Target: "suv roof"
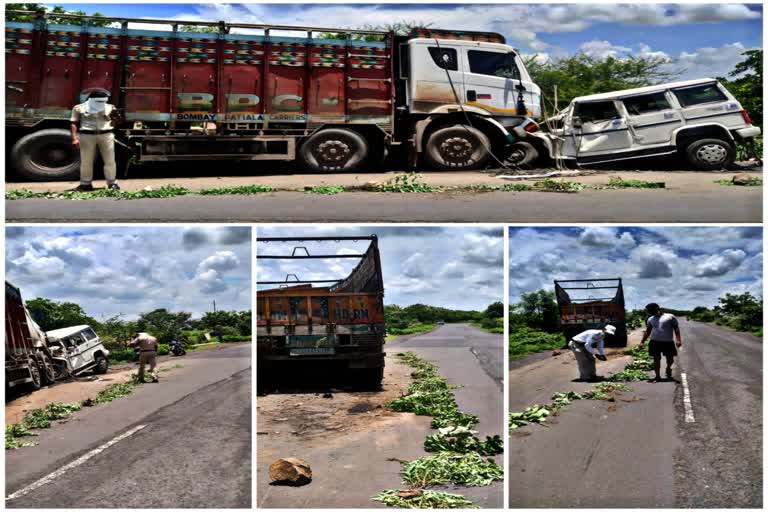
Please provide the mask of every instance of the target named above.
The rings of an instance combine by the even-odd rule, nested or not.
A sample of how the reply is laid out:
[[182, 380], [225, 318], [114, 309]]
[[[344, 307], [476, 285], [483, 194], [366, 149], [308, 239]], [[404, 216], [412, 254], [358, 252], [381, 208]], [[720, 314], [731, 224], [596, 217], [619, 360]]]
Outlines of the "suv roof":
[[700, 79], [691, 80], [667, 83], [637, 88], [583, 96], [574, 98], [572, 102], [607, 100], [648, 93], [662, 91], [670, 89], [692, 86], [717, 82], [715, 78], [704, 78]]
[[90, 327], [89, 325], [79, 325], [77, 326], [67, 327], [49, 331], [45, 332], [47, 336], [60, 339], [79, 332]]

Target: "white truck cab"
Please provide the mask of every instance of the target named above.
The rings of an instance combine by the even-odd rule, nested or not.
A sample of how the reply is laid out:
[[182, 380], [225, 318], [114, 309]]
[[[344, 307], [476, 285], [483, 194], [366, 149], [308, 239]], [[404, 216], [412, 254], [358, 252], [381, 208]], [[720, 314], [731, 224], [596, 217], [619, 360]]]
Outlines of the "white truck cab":
[[735, 142], [759, 135], [761, 130], [751, 124], [748, 114], [730, 92], [715, 79], [705, 78], [580, 97], [575, 98], [561, 114], [549, 121], [562, 125], [550, 133], [539, 132], [532, 135], [544, 141], [552, 158], [573, 161], [579, 164], [594, 164], [653, 156], [681, 154], [695, 167], [707, 170], [715, 170], [727, 167], [735, 161]]
[[109, 351], [105, 348], [98, 336], [89, 325], [80, 325], [53, 330], [46, 332], [47, 341], [54, 359], [64, 361], [67, 370], [70, 374], [76, 375], [90, 369], [97, 374], [107, 373]]
[[525, 132], [518, 131], [525, 125], [541, 115], [541, 90], [532, 80], [519, 53], [512, 47], [506, 44], [503, 35], [487, 32], [467, 32], [419, 28], [399, 45], [399, 79], [403, 86], [404, 96], [399, 100], [401, 109], [414, 122], [414, 136], [416, 151], [423, 154], [430, 165], [437, 168], [454, 170], [479, 168], [493, 156], [504, 159], [514, 152], [509, 149]]

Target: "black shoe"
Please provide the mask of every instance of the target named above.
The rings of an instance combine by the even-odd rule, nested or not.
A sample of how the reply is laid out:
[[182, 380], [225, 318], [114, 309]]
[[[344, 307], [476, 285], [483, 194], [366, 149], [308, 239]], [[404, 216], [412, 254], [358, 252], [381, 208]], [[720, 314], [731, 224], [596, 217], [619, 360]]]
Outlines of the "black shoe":
[[666, 370], [666, 375], [667, 379], [671, 379], [672, 377], [672, 371], [671, 367], [667, 367]]
[[120, 186], [116, 183], [114, 183], [108, 186], [109, 191], [110, 190], [120, 191]]
[[76, 188], [72, 189], [72, 191], [77, 192], [91, 192], [94, 190], [93, 186], [89, 184], [90, 185], [79, 184]]

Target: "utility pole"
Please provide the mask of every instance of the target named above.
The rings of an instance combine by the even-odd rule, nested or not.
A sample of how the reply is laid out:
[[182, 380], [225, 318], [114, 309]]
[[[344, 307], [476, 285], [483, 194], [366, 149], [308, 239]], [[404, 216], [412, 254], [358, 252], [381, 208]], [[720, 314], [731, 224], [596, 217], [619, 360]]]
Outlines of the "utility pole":
[[216, 302], [214, 298], [213, 303], [213, 312], [216, 313]]

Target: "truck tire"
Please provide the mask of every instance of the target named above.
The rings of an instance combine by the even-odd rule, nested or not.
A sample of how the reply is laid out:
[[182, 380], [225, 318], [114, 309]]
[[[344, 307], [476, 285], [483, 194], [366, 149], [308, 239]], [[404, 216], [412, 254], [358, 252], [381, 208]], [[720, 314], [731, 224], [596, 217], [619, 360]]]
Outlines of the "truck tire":
[[735, 149], [732, 144], [727, 141], [720, 139], [700, 139], [690, 142], [685, 148], [685, 156], [689, 163], [698, 168], [704, 170], [716, 170], [725, 169], [731, 166], [735, 160]]
[[109, 364], [107, 358], [102, 355], [95, 356], [95, 365], [93, 369], [93, 374], [103, 374], [107, 372]]
[[56, 379], [56, 373], [55, 368], [51, 359], [47, 354], [41, 354], [39, 358], [39, 365], [41, 376], [41, 382], [43, 385], [50, 384], [54, 383]]
[[507, 165], [517, 167], [523, 167], [531, 164], [538, 159], [539, 153], [535, 147], [529, 143], [520, 141], [513, 144], [508, 148], [508, 155], [504, 162]]
[[29, 357], [28, 361], [30, 373], [30, 376], [32, 380], [29, 384], [29, 387], [33, 390], [39, 390], [42, 386], [42, 378], [40, 370], [37, 363], [33, 357]]
[[470, 170], [482, 167], [490, 157], [490, 141], [484, 133], [473, 127], [461, 125], [456, 125], [439, 129], [430, 135], [425, 146], [425, 158], [430, 165], [441, 170]]
[[320, 130], [312, 134], [299, 146], [298, 157], [300, 165], [310, 171], [316, 173], [353, 172], [358, 170], [366, 161], [370, 151], [368, 142], [358, 133], [344, 128], [330, 128]]
[[71, 145], [71, 134], [65, 129], [45, 129], [24, 136], [15, 143], [10, 154], [12, 164], [14, 168], [20, 175], [33, 181], [70, 181], [79, 179], [80, 159], [79, 150]]
[[358, 370], [353, 370], [356, 385], [359, 389], [369, 391], [376, 391], [381, 389], [381, 387], [384, 375], [384, 367], [378, 368], [370, 368]]

